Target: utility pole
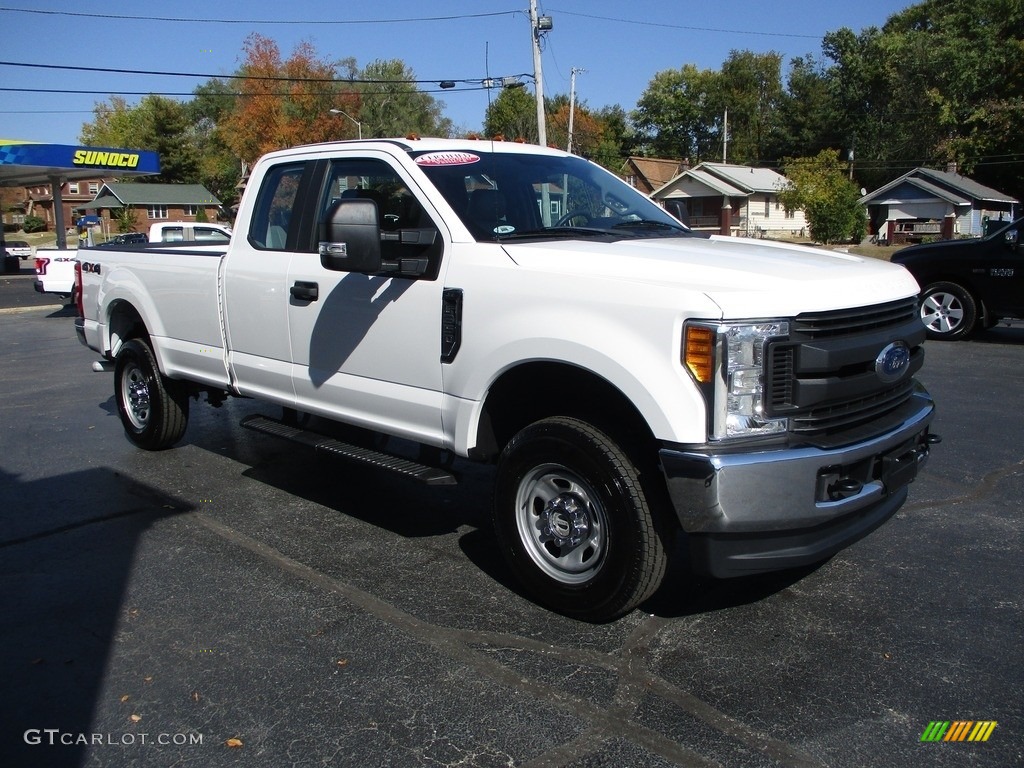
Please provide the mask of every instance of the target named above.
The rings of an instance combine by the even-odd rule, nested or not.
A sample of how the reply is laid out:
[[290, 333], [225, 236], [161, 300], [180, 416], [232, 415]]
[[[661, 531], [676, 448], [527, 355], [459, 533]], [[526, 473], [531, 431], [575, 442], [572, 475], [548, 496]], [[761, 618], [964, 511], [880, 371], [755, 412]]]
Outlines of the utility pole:
[[723, 164], [727, 163], [728, 128], [728, 109], [725, 107], [723, 122]]
[[543, 91], [543, 79], [540, 44], [541, 32], [552, 29], [552, 21], [550, 16], [538, 17], [536, 0], [530, 0], [530, 16], [534, 66], [534, 73], [538, 130], [538, 145], [547, 146], [546, 124]]
[[570, 106], [568, 128], [568, 135], [567, 152], [572, 152], [575, 99], [575, 89], [576, 75], [586, 72], [586, 70], [575, 67], [571, 69]]

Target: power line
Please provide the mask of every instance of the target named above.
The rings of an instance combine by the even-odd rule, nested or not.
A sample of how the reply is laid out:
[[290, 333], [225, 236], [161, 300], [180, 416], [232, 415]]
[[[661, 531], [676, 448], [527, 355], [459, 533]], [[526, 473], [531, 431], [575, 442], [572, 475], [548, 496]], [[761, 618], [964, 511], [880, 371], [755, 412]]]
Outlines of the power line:
[[624, 18], [616, 18], [564, 10], [550, 7], [550, 11], [566, 15], [624, 24], [629, 24], [691, 31], [764, 36], [771, 37], [780, 37], [810, 39], [821, 40], [819, 35], [728, 29], [669, 24], [661, 22], [650, 22]]
[[[480, 85], [496, 78], [469, 78], [455, 79], [451, 78], [382, 80], [355, 78], [298, 78], [282, 76], [234, 74], [219, 74], [114, 68], [62, 65], [20, 62], [0, 61], [0, 66], [7, 66], [43, 69], [112, 74], [127, 74], [157, 76], [199, 78], [231, 80], [229, 79], [244, 80], [288, 82], [355, 84], [424, 84], [445, 82]], [[509, 77], [518, 78], [532, 78], [529, 73], [522, 73]]]
[[[131, 91], [109, 90], [59, 89], [0, 87], [0, 92], [29, 93], [45, 94], [147, 96], [152, 95], [172, 97], [195, 97], [199, 95], [192, 91]], [[482, 83], [477, 86], [452, 89], [410, 89], [404, 93], [429, 94], [435, 93], [446, 94], [491, 90], [492, 86]], [[297, 95], [289, 90], [285, 92], [271, 92], [251, 93], [231, 92], [203, 94], [205, 96], [236, 97], [278, 96], [285, 97]], [[325, 90], [298, 94], [304, 96], [328, 96], [349, 95], [333, 91]], [[362, 98], [385, 97], [393, 96], [395, 91], [383, 93], [358, 93]], [[384, 81], [365, 81], [369, 82], [386, 82]], [[337, 81], [343, 83], [349, 81]]]
[[324, 19], [313, 20], [249, 19], [223, 19], [144, 16], [136, 16], [124, 14], [107, 14], [4, 7], [0, 7], [0, 11], [52, 16], [99, 19], [104, 20], [143, 21], [147, 22], [156, 21], [181, 23], [267, 25], [302, 25], [319, 24], [342, 25], [415, 23], [458, 20], [504, 16], [522, 13], [521, 9], [483, 13], [411, 18], [385, 19], [336, 20]]

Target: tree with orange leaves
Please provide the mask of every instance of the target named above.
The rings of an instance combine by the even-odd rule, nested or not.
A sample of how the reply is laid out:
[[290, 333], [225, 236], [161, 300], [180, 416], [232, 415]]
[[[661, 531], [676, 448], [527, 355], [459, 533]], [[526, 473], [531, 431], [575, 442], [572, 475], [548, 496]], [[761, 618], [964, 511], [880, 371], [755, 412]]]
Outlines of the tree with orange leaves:
[[[240, 80], [234, 107], [219, 128], [225, 144], [243, 161], [250, 164], [267, 152], [295, 145], [357, 137], [357, 127], [352, 120], [358, 119], [361, 99], [356, 91], [339, 79], [336, 64], [318, 59], [314, 47], [308, 42], [299, 43], [287, 60], [282, 60], [278, 46], [273, 40], [253, 33], [244, 42], [245, 61], [238, 73], [247, 79]], [[341, 114], [329, 112], [333, 107], [353, 116], [351, 121]]]

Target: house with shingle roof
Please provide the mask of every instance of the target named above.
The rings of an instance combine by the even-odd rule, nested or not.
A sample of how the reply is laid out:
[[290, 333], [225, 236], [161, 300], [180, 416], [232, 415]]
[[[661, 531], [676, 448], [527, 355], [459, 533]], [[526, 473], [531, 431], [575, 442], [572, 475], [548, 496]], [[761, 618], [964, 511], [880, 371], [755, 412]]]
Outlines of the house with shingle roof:
[[806, 232], [807, 225], [803, 210], [786, 210], [779, 198], [779, 193], [789, 185], [788, 179], [774, 170], [733, 164], [705, 162], [683, 171], [652, 193], [651, 197], [671, 210], [678, 207], [688, 214], [689, 224], [695, 230], [713, 231], [723, 234], [753, 237], [768, 237], [798, 235]]
[[629, 184], [643, 193], [649, 195], [688, 167], [688, 162], [679, 160], [630, 156], [625, 161], [619, 171], [619, 175]]
[[1020, 201], [956, 173], [956, 167], [951, 165], [945, 172], [921, 167], [916, 168], [861, 198], [860, 202], [868, 209], [871, 234], [881, 242], [896, 244], [919, 242], [925, 238], [950, 239], [957, 237], [979, 237], [985, 234], [987, 221], [1011, 220], [1020, 214]]
[[[174, 184], [115, 182], [108, 182], [103, 184], [93, 199], [75, 207], [77, 213], [97, 215], [107, 223], [112, 219], [117, 219], [121, 209], [128, 208], [133, 212], [136, 230], [147, 231], [150, 224], [165, 220], [176, 221], [191, 221], [200, 220], [216, 221], [222, 203], [202, 184]], [[115, 231], [117, 226], [111, 226], [108, 231]]]

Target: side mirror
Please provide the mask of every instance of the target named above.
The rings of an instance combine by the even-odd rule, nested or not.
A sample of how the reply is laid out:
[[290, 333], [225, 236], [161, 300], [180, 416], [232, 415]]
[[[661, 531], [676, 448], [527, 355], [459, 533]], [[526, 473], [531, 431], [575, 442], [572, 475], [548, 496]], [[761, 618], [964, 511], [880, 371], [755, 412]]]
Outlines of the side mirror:
[[353, 198], [338, 201], [329, 208], [319, 226], [319, 253], [322, 266], [326, 269], [335, 271], [375, 273], [382, 269], [380, 232], [376, 202], [370, 199]]

